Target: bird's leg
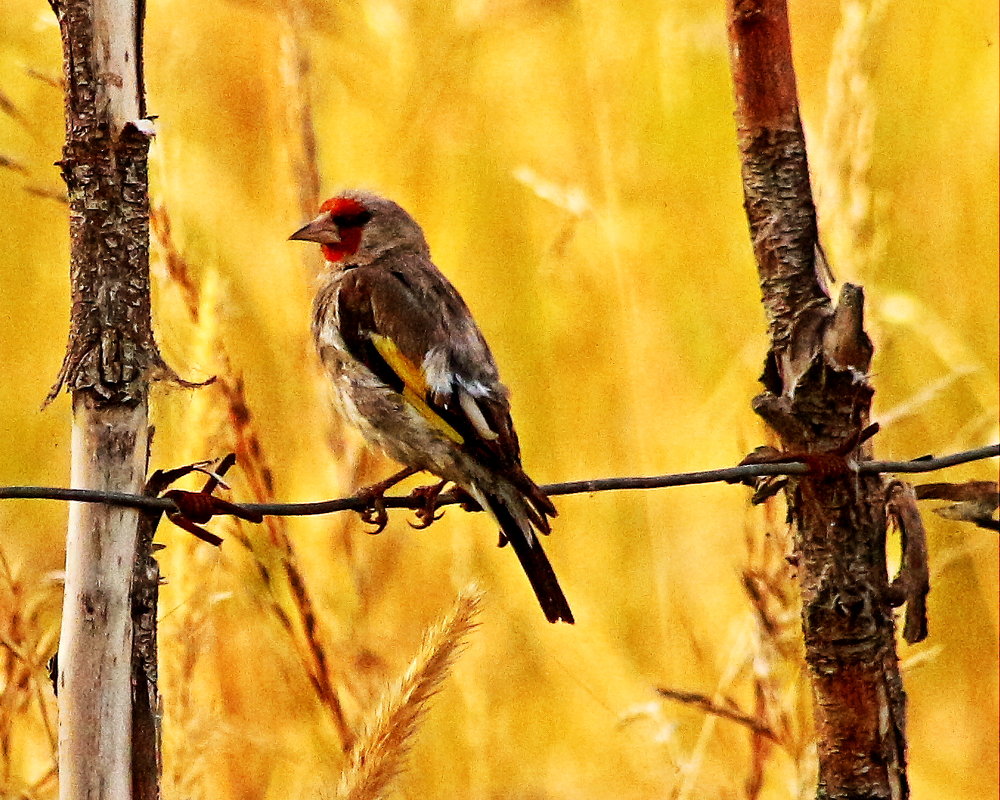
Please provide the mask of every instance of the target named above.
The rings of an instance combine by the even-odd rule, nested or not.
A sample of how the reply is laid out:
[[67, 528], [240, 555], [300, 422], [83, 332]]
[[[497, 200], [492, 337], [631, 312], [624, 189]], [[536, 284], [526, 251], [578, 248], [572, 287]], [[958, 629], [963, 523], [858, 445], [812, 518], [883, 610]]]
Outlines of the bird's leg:
[[415, 514], [418, 520], [416, 524], [410, 523], [411, 527], [418, 530], [426, 529], [435, 521], [443, 516], [444, 512], [436, 513], [437, 501], [443, 489], [449, 481], [443, 480], [438, 483], [430, 486], [417, 487], [411, 493], [411, 497], [422, 501], [422, 505], [415, 509]]
[[388, 514], [385, 507], [384, 500], [385, 492], [404, 479], [420, 471], [416, 468], [406, 467], [384, 480], [371, 485], [359, 491], [356, 496], [366, 502], [366, 507], [358, 513], [364, 523], [374, 525], [375, 529], [367, 532], [373, 535], [380, 533], [384, 530], [388, 523]]

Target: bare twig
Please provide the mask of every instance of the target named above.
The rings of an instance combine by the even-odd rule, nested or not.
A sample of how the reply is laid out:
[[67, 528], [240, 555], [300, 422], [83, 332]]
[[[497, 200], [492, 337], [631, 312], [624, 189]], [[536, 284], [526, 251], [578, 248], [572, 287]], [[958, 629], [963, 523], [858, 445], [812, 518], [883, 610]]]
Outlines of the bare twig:
[[10, 156], [0, 153], [0, 168], [5, 169], [25, 175], [29, 174], [28, 169], [21, 163], [14, 158]]
[[915, 486], [916, 499], [933, 499], [954, 501], [949, 505], [932, 509], [938, 515], [947, 519], [969, 522], [986, 529], [1000, 531], [1000, 523], [992, 517], [1000, 506], [1000, 494], [997, 481], [971, 481], [959, 484], [947, 483], [930, 483]]
[[61, 205], [68, 205], [69, 199], [64, 191], [58, 189], [37, 185], [25, 185], [23, 188], [26, 193], [39, 198], [53, 201]]

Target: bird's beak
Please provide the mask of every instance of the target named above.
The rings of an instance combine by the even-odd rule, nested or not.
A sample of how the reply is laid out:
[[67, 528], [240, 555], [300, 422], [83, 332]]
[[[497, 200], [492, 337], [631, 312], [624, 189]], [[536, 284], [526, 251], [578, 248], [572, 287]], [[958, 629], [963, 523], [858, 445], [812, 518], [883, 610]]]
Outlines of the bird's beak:
[[341, 240], [336, 224], [332, 220], [329, 212], [324, 212], [290, 236], [288, 240], [295, 240], [313, 242], [329, 245], [339, 244]]

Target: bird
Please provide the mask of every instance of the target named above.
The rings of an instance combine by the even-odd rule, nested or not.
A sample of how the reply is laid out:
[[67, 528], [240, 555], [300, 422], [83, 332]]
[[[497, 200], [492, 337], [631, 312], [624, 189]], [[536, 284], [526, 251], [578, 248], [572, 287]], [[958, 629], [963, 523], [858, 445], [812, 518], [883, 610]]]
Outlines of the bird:
[[318, 243], [325, 258], [313, 307], [312, 335], [321, 360], [333, 384], [342, 416], [359, 430], [365, 439], [405, 467], [398, 474], [363, 491], [378, 502], [387, 488], [408, 475], [426, 470], [442, 481], [435, 487], [423, 490], [428, 507], [421, 519], [427, 525], [434, 521], [433, 502], [447, 482], [456, 485], [493, 517], [500, 529], [500, 546], [511, 545], [549, 622], [575, 623], [572, 611], [537, 534], [548, 534], [557, 509], [522, 467], [519, 442], [511, 416], [509, 396], [487, 342], [461, 295], [433, 262], [423, 229], [398, 203], [368, 191], [346, 190], [323, 202], [316, 217], [290, 236], [290, 240]]

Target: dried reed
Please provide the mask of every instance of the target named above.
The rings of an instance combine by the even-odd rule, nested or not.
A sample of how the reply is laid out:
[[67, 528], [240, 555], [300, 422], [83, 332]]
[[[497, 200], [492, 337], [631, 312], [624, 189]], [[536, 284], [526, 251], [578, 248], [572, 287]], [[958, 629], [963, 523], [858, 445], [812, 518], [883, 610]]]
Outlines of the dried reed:
[[764, 789], [766, 773], [776, 746], [791, 758], [796, 796], [805, 796], [814, 785], [815, 771], [810, 695], [803, 668], [803, 651], [799, 624], [800, 602], [793, 571], [786, 558], [791, 549], [788, 527], [780, 523], [781, 501], [772, 497], [764, 505], [765, 522], [756, 524], [748, 513], [745, 535], [748, 558], [741, 575], [742, 584], [750, 605], [754, 622], [748, 662], [754, 701], [754, 715], [772, 735], [765, 735], [758, 731], [751, 732], [751, 761], [745, 787], [748, 799], [758, 798]]
[[[749, 635], [740, 635], [713, 694], [658, 687], [658, 694], [707, 715], [697, 742], [686, 760], [687, 768], [672, 797], [681, 800], [693, 795], [698, 771], [717, 718], [743, 726], [749, 734], [750, 761], [744, 784], [744, 796], [750, 800], [761, 797], [776, 750], [785, 753], [791, 761], [796, 796], [806, 797], [816, 777], [811, 745], [813, 739], [808, 685], [804, 682], [802, 645], [800, 640], [798, 591], [786, 556], [791, 544], [778, 519], [779, 500], [771, 497], [764, 506], [765, 523], [756, 521], [757, 510], [748, 511], [745, 527], [747, 561], [741, 572], [741, 581], [751, 612]], [[753, 699], [750, 711], [742, 708], [733, 695], [748, 688]]]
[[[285, 125], [288, 135], [286, 139], [293, 184], [298, 190], [298, 210], [304, 219], [316, 213], [320, 203], [321, 182], [318, 161], [318, 143], [315, 129], [311, 87], [312, 73], [312, 59], [307, 37], [309, 30], [306, 18], [306, 11], [301, 0], [289, 0], [286, 7], [281, 52], [281, 77], [285, 89], [284, 98]], [[316, 270], [320, 267], [318, 253], [310, 250]]]

